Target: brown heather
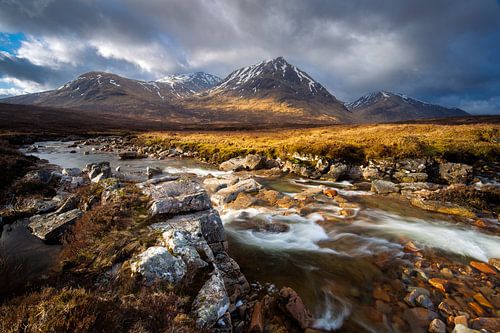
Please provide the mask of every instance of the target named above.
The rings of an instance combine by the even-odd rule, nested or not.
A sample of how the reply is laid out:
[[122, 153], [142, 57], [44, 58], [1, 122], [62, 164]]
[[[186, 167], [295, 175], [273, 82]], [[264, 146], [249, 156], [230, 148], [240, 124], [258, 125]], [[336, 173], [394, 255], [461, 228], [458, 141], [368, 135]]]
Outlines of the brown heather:
[[236, 156], [252, 153], [262, 154], [271, 157], [287, 158], [295, 152], [322, 156], [333, 159], [341, 159], [362, 162], [372, 158], [397, 157], [442, 157], [452, 161], [458, 161], [472, 163], [481, 159], [493, 161], [497, 159], [500, 153], [500, 124], [443, 125], [439, 124], [380, 124], [378, 125], [338, 125], [320, 128], [283, 130], [210, 132], [153, 132], [140, 135], [139, 140], [149, 145], [158, 144], [166, 148], [181, 147], [199, 152], [200, 157], [216, 162], [220, 162]]

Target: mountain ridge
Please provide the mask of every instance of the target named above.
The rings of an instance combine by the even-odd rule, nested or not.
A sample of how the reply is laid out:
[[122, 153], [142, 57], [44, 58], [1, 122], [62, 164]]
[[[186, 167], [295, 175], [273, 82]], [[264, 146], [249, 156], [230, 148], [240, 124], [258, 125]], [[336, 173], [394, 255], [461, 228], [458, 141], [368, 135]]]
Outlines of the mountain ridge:
[[205, 123], [210, 122], [276, 123], [319, 124], [387, 122], [442, 117], [464, 116], [469, 114], [462, 110], [444, 107], [416, 100], [403, 94], [381, 91], [368, 94], [350, 103], [341, 102], [323, 86], [309, 75], [282, 57], [278, 57], [234, 70], [223, 79], [209, 73], [201, 72], [168, 75], [153, 81], [134, 80], [116, 74], [99, 71], [91, 71], [83, 74], [54, 90], [0, 99], [3, 103], [34, 105], [60, 108], [101, 110], [105, 112], [157, 121]]
[[356, 100], [345, 104], [345, 105], [352, 113], [355, 120], [362, 123], [383, 122], [395, 122], [400, 121], [433, 118], [460, 117], [469, 115], [467, 112], [458, 108], [451, 108], [418, 100], [410, 97], [404, 94], [386, 91], [377, 91], [362, 96]]

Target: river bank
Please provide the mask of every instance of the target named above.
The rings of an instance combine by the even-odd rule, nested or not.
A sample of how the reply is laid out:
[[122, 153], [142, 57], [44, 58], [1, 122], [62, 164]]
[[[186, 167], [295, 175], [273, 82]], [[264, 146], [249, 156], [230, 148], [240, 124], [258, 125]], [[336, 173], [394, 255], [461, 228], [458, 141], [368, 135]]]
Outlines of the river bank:
[[[324, 177], [333, 167], [330, 160], [321, 179], [284, 169], [287, 162], [251, 154], [228, 162], [231, 168], [196, 162], [189, 158], [200, 156], [197, 152], [138, 143], [137, 138], [105, 137], [66, 143], [32, 145], [23, 150], [69, 168], [80, 167], [106, 159], [111, 164], [87, 169], [87, 174], [70, 176], [69, 184], [79, 184], [78, 176], [88, 183], [101, 175], [94, 183], [100, 185], [100, 203], [113, 190], [120, 205], [137, 190], [120, 194], [123, 188], [138, 188], [146, 195], [137, 208], [140, 226], [164, 222], [154, 218], [155, 206], [164, 221], [172, 220], [171, 192], [179, 193], [178, 181], [193, 181], [200, 186], [181, 196], [204, 198], [196, 210], [210, 210], [211, 204], [221, 218], [227, 238], [210, 250], [226, 252], [235, 259], [249, 284], [236, 293], [225, 286], [229, 301], [226, 318], [236, 332], [254, 329], [301, 331], [305, 329], [352, 331], [437, 331], [459, 329], [462, 324], [477, 329], [495, 327], [498, 323], [498, 267], [498, 213], [493, 200], [496, 189], [491, 173], [481, 174], [465, 165], [451, 166], [453, 181], [447, 184], [444, 177], [438, 183], [422, 182], [398, 182], [394, 175], [399, 172], [415, 176], [421, 163], [411, 160], [397, 169], [380, 169], [379, 164], [370, 163], [362, 168], [381, 171], [372, 177], [354, 179], [344, 176], [335, 179]], [[106, 256], [94, 255], [86, 265], [98, 262], [94, 272], [98, 280], [112, 268], [119, 271], [113, 260], [123, 263], [129, 261], [138, 273], [137, 257], [152, 247], [157, 251], [158, 239], [125, 227], [123, 238], [141, 243], [125, 256], [106, 262]], [[189, 330], [197, 325], [192, 312], [193, 289], [200, 290], [202, 282], [190, 282], [190, 299], [174, 317], [184, 313]], [[69, 267], [72, 274], [81, 269], [88, 258], [77, 257]], [[176, 232], [169, 229], [157, 238], [175, 245], [179, 239], [171, 238]], [[126, 245], [115, 234], [109, 254]], [[175, 256], [193, 252], [159, 244]], [[444, 200], [460, 192], [466, 193], [460, 204]], [[108, 174], [117, 177], [124, 187], [108, 189], [117, 185], [107, 179]], [[159, 188], [169, 196], [167, 207], [157, 196]], [[424, 209], [418, 204], [411, 205], [412, 196], [425, 203]], [[218, 267], [210, 261], [205, 253], [200, 258], [211, 267]], [[80, 227], [78, 221], [74, 229], [81, 232], [90, 226]], [[152, 185], [148, 177], [164, 180]], [[141, 274], [135, 274], [142, 291], [142, 279]], [[297, 310], [286, 303], [303, 304]], [[120, 278], [117, 286], [130, 283]], [[458, 188], [455, 179], [465, 179]], [[133, 276], [130, 267], [126, 274], [118, 276]], [[147, 294], [158, 289], [145, 289]], [[183, 183], [183, 191], [191, 187]], [[182, 200], [182, 207], [191, 207]]]

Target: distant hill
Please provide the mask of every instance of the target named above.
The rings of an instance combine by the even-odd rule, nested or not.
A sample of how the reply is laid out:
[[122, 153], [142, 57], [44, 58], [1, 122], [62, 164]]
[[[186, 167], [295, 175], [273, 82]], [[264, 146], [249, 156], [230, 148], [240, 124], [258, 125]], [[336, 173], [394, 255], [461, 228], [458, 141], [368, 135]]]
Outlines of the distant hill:
[[405, 95], [384, 91], [380, 91], [366, 95], [353, 102], [346, 104], [346, 107], [351, 111], [356, 122], [365, 123], [392, 122], [430, 118], [437, 118], [460, 117], [470, 115], [466, 112], [457, 108], [449, 108], [416, 100]]

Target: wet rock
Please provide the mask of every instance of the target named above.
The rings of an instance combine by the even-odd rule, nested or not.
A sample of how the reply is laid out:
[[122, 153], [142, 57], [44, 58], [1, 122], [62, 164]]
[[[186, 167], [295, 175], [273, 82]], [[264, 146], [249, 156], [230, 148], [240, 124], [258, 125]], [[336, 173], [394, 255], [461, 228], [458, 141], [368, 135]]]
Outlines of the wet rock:
[[488, 262], [488, 264], [494, 267], [499, 271], [500, 271], [500, 258], [490, 258]]
[[470, 218], [474, 218], [476, 216], [473, 212], [466, 208], [458, 205], [446, 202], [437, 201], [431, 200], [426, 200], [419, 198], [412, 198], [410, 201], [412, 205], [425, 210], [437, 212], [445, 214], [462, 216]]
[[328, 188], [323, 190], [323, 194], [325, 194], [327, 196], [332, 198], [338, 195], [338, 191], [337, 190]]
[[87, 164], [83, 171], [87, 173], [90, 180], [95, 183], [99, 182], [101, 180], [109, 178], [112, 176], [111, 170], [109, 162], [104, 162]]
[[473, 168], [469, 165], [458, 163], [441, 163], [439, 166], [439, 175], [442, 180], [450, 184], [467, 183], [471, 179]]
[[349, 177], [348, 176], [349, 170], [350, 169], [348, 165], [343, 163], [335, 163], [330, 166], [330, 167], [326, 175], [326, 176], [334, 181], [340, 180], [340, 179]]
[[226, 188], [222, 189], [212, 196], [212, 201], [215, 205], [222, 206], [225, 204], [235, 200], [240, 193], [254, 193], [259, 191], [263, 186], [257, 182], [252, 178], [240, 181], [237, 183]]
[[381, 180], [373, 180], [372, 183], [371, 191], [380, 194], [398, 193], [400, 190], [397, 184], [394, 183], [389, 181]]
[[289, 231], [290, 229], [289, 225], [285, 223], [278, 222], [274, 222], [272, 223], [265, 223], [261, 225], [258, 225], [257, 230], [260, 231], [274, 233], [281, 233]]
[[470, 329], [466, 326], [461, 324], [459, 324], [455, 326], [452, 332], [453, 333], [481, 333], [480, 331], [476, 330]]
[[429, 325], [428, 333], [446, 333], [446, 326], [444, 322], [439, 319], [433, 319]]
[[476, 293], [473, 297], [475, 301], [481, 305], [482, 306], [487, 308], [494, 309], [494, 307], [485, 297], [485, 296], [480, 293]]
[[79, 168], [63, 168], [62, 170], [62, 174], [65, 175], [73, 177], [81, 176], [82, 172]]
[[166, 281], [175, 284], [182, 280], [182, 279], [186, 273], [186, 266], [182, 259], [175, 257], [169, 252], [167, 248], [158, 246], [152, 246], [131, 260], [131, 271], [135, 274], [139, 274], [144, 280], [146, 284], [150, 285], [157, 281]]
[[390, 298], [389, 294], [380, 287], [376, 287], [373, 291], [373, 293], [372, 293], [374, 298], [377, 299], [384, 301], [388, 303], [390, 302]]
[[30, 221], [28, 227], [33, 234], [43, 240], [50, 242], [57, 242], [66, 231], [75, 223], [77, 219], [81, 217], [82, 213], [79, 209], [74, 209], [61, 214], [54, 214], [54, 213], [43, 215], [36, 215], [30, 218]]
[[161, 168], [153, 167], [149, 167], [149, 165], [146, 169], [146, 174], [149, 179], [154, 177], [155, 176], [162, 174], [162, 172], [163, 172]]
[[423, 288], [415, 287], [405, 296], [404, 300], [407, 304], [411, 306], [415, 306], [417, 301], [417, 299], [418, 297], [423, 295], [428, 297], [430, 296], [430, 292]]
[[454, 319], [454, 324], [457, 325], [462, 325], [466, 327], [468, 327], [468, 321], [466, 316], [462, 315], [458, 316], [457, 315]]
[[495, 268], [485, 263], [474, 261], [472, 261], [468, 264], [472, 267], [483, 273], [488, 274], [495, 274], [497, 273]]
[[471, 320], [470, 325], [472, 329], [479, 330], [486, 330], [490, 332], [500, 332], [500, 318], [484, 317], [481, 317]]
[[150, 196], [153, 200], [150, 210], [151, 215], [170, 214], [177, 214], [183, 212], [203, 211], [210, 208], [210, 200], [208, 196], [201, 186], [195, 180], [190, 180], [178, 179], [180, 180], [166, 181], [158, 183], [152, 182], [145, 182], [138, 185], [142, 189], [144, 193]]
[[446, 293], [447, 289], [448, 289], [449, 283], [447, 280], [439, 278], [432, 278], [428, 280], [429, 284], [433, 286], [435, 288], [441, 291], [442, 293]]
[[306, 308], [302, 300], [294, 290], [288, 287], [283, 287], [279, 293], [283, 305], [284, 303], [284, 311], [293, 319], [299, 324], [302, 329], [309, 327], [312, 322], [312, 316]]
[[233, 158], [220, 164], [218, 169], [225, 171], [232, 171], [253, 170], [257, 170], [265, 168], [267, 167], [266, 161], [267, 159], [258, 155], [249, 154], [244, 157]]
[[249, 332], [254, 333], [262, 333], [264, 329], [264, 324], [262, 304], [259, 300], [254, 306], [253, 309], [250, 324]]
[[468, 305], [474, 312], [478, 316], [484, 316], [486, 314], [484, 310], [478, 303], [474, 302], [469, 302]]
[[124, 152], [120, 152], [119, 154], [119, 158], [122, 160], [135, 159], [140, 159], [146, 157], [142, 154], [137, 153], [139, 152], [133, 151], [128, 151]]
[[214, 325], [225, 313], [229, 307], [229, 298], [226, 291], [223, 280], [220, 274], [216, 272], [207, 280], [199, 292], [194, 301], [192, 307], [192, 312], [196, 321], [196, 325], [200, 328], [208, 329]]
[[434, 305], [431, 299], [426, 295], [422, 294], [423, 295], [419, 295], [416, 299], [416, 303], [421, 306], [427, 309], [432, 310], [434, 309]]
[[416, 308], [406, 309], [404, 313], [404, 318], [408, 324], [411, 328], [411, 332], [419, 333], [420, 332], [427, 332], [430, 324], [433, 320], [438, 318], [438, 315], [434, 312], [430, 310], [420, 307], [414, 307]]
[[215, 193], [222, 189], [235, 184], [239, 181], [239, 177], [229, 177], [227, 178], [206, 178], [203, 182], [203, 184], [206, 189], [209, 193]]

